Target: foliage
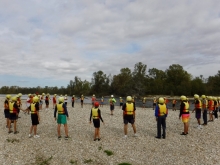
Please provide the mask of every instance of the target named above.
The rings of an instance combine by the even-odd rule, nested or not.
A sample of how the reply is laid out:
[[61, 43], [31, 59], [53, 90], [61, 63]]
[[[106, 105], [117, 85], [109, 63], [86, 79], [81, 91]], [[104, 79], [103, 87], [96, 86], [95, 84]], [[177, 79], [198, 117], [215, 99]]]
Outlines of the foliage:
[[94, 162], [90, 159], [87, 159], [89, 160], [85, 159], [84, 161], [85, 165], [87, 163], [89, 163]]
[[117, 164], [119, 165], [132, 165], [132, 164], [125, 162], [121, 163]]
[[34, 93], [46, 93], [64, 95], [64, 94], [80, 96], [82, 94], [86, 96], [94, 94], [99, 97], [113, 94], [116, 96], [121, 96], [123, 97], [128, 95], [140, 97], [147, 95], [184, 95], [191, 96], [195, 94], [219, 95], [220, 91], [220, 70], [216, 75], [205, 78], [201, 75], [198, 77], [193, 78], [188, 72], [184, 70], [182, 66], [178, 64], [173, 64], [164, 71], [156, 68], [150, 68], [147, 73], [147, 65], [140, 62], [136, 64], [135, 63], [133, 71], [129, 68], [122, 68], [119, 74], [115, 75], [107, 75], [101, 70], [93, 73], [91, 82], [84, 80], [76, 76], [69, 83], [66, 87], [62, 86], [60, 88], [56, 87], [48, 87], [50, 86], [40, 87], [40, 86], [28, 88], [29, 87], [7, 86], [2, 86], [0, 89], [0, 94], [12, 94], [21, 93], [25, 94]]
[[70, 164], [77, 164], [77, 161], [71, 160], [70, 159]]
[[105, 153], [109, 156], [113, 155], [114, 153], [112, 151], [108, 150], [104, 150]]

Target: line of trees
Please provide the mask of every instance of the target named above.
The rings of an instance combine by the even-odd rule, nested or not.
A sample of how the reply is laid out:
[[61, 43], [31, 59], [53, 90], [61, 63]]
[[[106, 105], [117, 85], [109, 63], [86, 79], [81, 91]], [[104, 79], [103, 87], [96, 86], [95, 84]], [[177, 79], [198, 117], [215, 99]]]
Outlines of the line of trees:
[[73, 80], [70, 80], [69, 84], [65, 87], [63, 86], [59, 88], [57, 87], [47, 87], [49, 86], [41, 87], [32, 87], [32, 88], [13, 86], [2, 86], [0, 89], [0, 94], [11, 94], [20, 92], [25, 94], [32, 93], [46, 93], [55, 94], [82, 95], [80, 94], [89, 95], [96, 94], [96, 96], [106, 96], [112, 94], [120, 96], [135, 95], [135, 96], [158, 95], [168, 95], [172, 96], [177, 95], [183, 95], [191, 96], [195, 94], [217, 95], [216, 96], [220, 95], [220, 69], [217, 74], [213, 76], [209, 76], [206, 80], [201, 74], [199, 77], [194, 77], [186, 71], [185, 71], [181, 65], [177, 64], [173, 64], [167, 69], [165, 71], [154, 68], [150, 68], [147, 73], [147, 66], [141, 62], [135, 64], [133, 71], [128, 68], [121, 68], [119, 75], [107, 75], [101, 70], [93, 73], [93, 76], [90, 82], [86, 80], [82, 80], [76, 75]]

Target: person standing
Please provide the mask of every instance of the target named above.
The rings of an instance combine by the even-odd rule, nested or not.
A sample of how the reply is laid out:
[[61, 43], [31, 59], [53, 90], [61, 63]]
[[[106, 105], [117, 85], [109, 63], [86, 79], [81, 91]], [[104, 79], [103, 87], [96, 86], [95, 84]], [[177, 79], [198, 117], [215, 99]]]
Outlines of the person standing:
[[56, 98], [57, 94], [54, 94], [53, 99], [53, 110], [55, 108], [56, 102]]
[[9, 102], [11, 97], [12, 96], [8, 94], [7, 93], [6, 98], [4, 102], [4, 113], [6, 121], [6, 128], [9, 128], [10, 127], [9, 122], [9, 114], [10, 116], [9, 107]]
[[98, 140], [99, 141], [101, 140], [100, 135], [100, 119], [104, 125], [104, 122], [101, 116], [101, 112], [99, 108], [99, 102], [94, 102], [94, 107], [92, 107], [90, 115], [90, 125], [91, 123], [91, 119], [93, 119], [93, 123], [95, 128], [94, 137], [94, 141]]
[[132, 98], [131, 96], [127, 96], [126, 100], [127, 102], [123, 104], [122, 108], [123, 112], [124, 126], [124, 138], [127, 138], [127, 132], [128, 124], [129, 122], [132, 126], [134, 132], [134, 136], [137, 136], [136, 132], [135, 119], [135, 112], [136, 110], [135, 103], [132, 102]]
[[154, 97], [153, 100], [153, 110], [155, 110], [156, 105], [157, 101], [156, 97]]
[[180, 105], [180, 109], [179, 120], [182, 116], [182, 121], [184, 124], [184, 131], [179, 135], [186, 135], [188, 134], [189, 122], [190, 115], [189, 110], [189, 103], [187, 101], [186, 96], [181, 96], [180, 98], [181, 102]]
[[114, 107], [115, 102], [116, 104], [116, 100], [115, 100], [113, 95], [112, 94], [110, 100], [109, 98], [110, 107], [111, 115], [113, 115]]
[[28, 112], [30, 109], [31, 113], [31, 116], [32, 124], [30, 128], [29, 137], [29, 138], [32, 137], [32, 132], [34, 129], [34, 138], [38, 138], [41, 136], [37, 135], [37, 125], [38, 125], [40, 120], [39, 109], [39, 99], [36, 95], [33, 99], [33, 104], [32, 102], [28, 109]]
[[164, 98], [160, 97], [162, 98], [159, 98], [159, 102], [155, 109], [155, 115], [157, 123], [157, 136], [155, 138], [161, 139], [161, 127], [162, 125], [163, 132], [162, 136], [164, 140], [166, 137], [166, 118], [168, 114], [168, 110], [166, 105], [164, 101]]
[[146, 108], [146, 97], [143, 97], [142, 102], [142, 108]]
[[49, 101], [50, 97], [49, 99], [49, 93], [48, 93], [45, 98], [46, 110], [48, 110], [49, 106]]
[[195, 107], [193, 111], [192, 110], [192, 114], [195, 110], [195, 116], [197, 120], [198, 124], [197, 128], [200, 129], [202, 128], [200, 120], [201, 118], [201, 112], [202, 104], [200, 98], [199, 100], [199, 95], [195, 94], [194, 96], [195, 102]]
[[94, 104], [96, 100], [95, 94], [94, 93], [91, 99], [92, 107], [94, 107]]
[[74, 94], [72, 97], [72, 108], [74, 108], [75, 96]]
[[[58, 98], [59, 103], [58, 104], [57, 103], [55, 107], [54, 114], [55, 122], [57, 119], [57, 125], [58, 123], [57, 127], [58, 137], [59, 141], [61, 138], [61, 133], [60, 128], [62, 123], [64, 125], [65, 135], [65, 140], [68, 140], [69, 138], [68, 133], [67, 118], [69, 121], [69, 117], [66, 105], [64, 102], [64, 98], [63, 97], [59, 97], [59, 100]], [[58, 117], [56, 117], [56, 114], [58, 110]]]
[[201, 125], [206, 126], [207, 124], [207, 114], [208, 100], [207, 100], [205, 95], [200, 96], [202, 97], [202, 108], [203, 120], [203, 124]]
[[81, 108], [83, 108], [84, 99], [85, 99], [84, 95], [82, 94], [80, 98], [81, 104]]
[[176, 111], [176, 103], [177, 103], [176, 99], [173, 99], [172, 104], [172, 110], [175, 111]]
[[120, 108], [122, 108], [124, 101], [122, 98], [123, 97], [119, 97], [120, 104]]
[[208, 98], [208, 103], [209, 117], [209, 121], [207, 122], [213, 122], [213, 118], [214, 104], [213, 98], [214, 97], [210, 96]]
[[103, 107], [104, 103], [104, 97], [102, 95], [100, 107]]
[[65, 94], [64, 101], [67, 107], [68, 98], [67, 94]]

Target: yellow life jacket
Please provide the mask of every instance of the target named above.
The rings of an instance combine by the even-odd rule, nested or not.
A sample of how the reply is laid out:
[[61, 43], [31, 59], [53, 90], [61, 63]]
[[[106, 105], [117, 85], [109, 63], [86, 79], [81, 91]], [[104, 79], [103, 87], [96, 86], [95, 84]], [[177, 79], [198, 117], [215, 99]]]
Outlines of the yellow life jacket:
[[36, 108], [35, 105], [37, 103], [31, 103], [31, 114], [37, 114]]
[[163, 105], [159, 104], [158, 103], [159, 109], [159, 116], [163, 116], [167, 114], [167, 111], [166, 104], [161, 104]]
[[183, 102], [185, 106], [184, 107], [183, 112], [189, 112], [189, 103], [187, 102]]
[[63, 107], [63, 103], [59, 104], [57, 104], [57, 108], [58, 114], [65, 114], [64, 108]]
[[132, 103], [126, 103], [126, 107], [125, 112], [126, 115], [133, 115], [134, 113], [134, 104]]
[[99, 119], [98, 110], [98, 108], [92, 108], [92, 118], [95, 119]]
[[14, 102], [11, 102], [10, 100], [9, 105], [9, 112], [12, 113], [17, 113], [16, 109], [14, 107]]

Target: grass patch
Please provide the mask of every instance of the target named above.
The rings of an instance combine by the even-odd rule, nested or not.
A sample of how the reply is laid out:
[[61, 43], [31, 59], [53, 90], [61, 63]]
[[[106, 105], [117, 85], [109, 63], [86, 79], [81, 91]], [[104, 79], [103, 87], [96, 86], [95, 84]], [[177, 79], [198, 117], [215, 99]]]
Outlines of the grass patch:
[[117, 164], [119, 165], [132, 165], [132, 164], [125, 162], [121, 163]]
[[90, 159], [86, 160], [84, 160], [84, 163], [89, 163], [94, 162]]
[[39, 165], [49, 165], [50, 163], [49, 162], [53, 157], [52, 156], [48, 158], [46, 158], [43, 156], [37, 156], [36, 159], [36, 164]]
[[109, 156], [113, 155], [114, 153], [112, 151], [108, 150], [104, 150], [105, 153]]
[[15, 143], [13, 142], [19, 142], [19, 140], [14, 138], [15, 139], [6, 139], [7, 142]]
[[102, 146], [100, 146], [99, 145], [98, 150], [102, 150]]
[[71, 160], [70, 159], [70, 163], [73, 164], [77, 164], [77, 161]]

